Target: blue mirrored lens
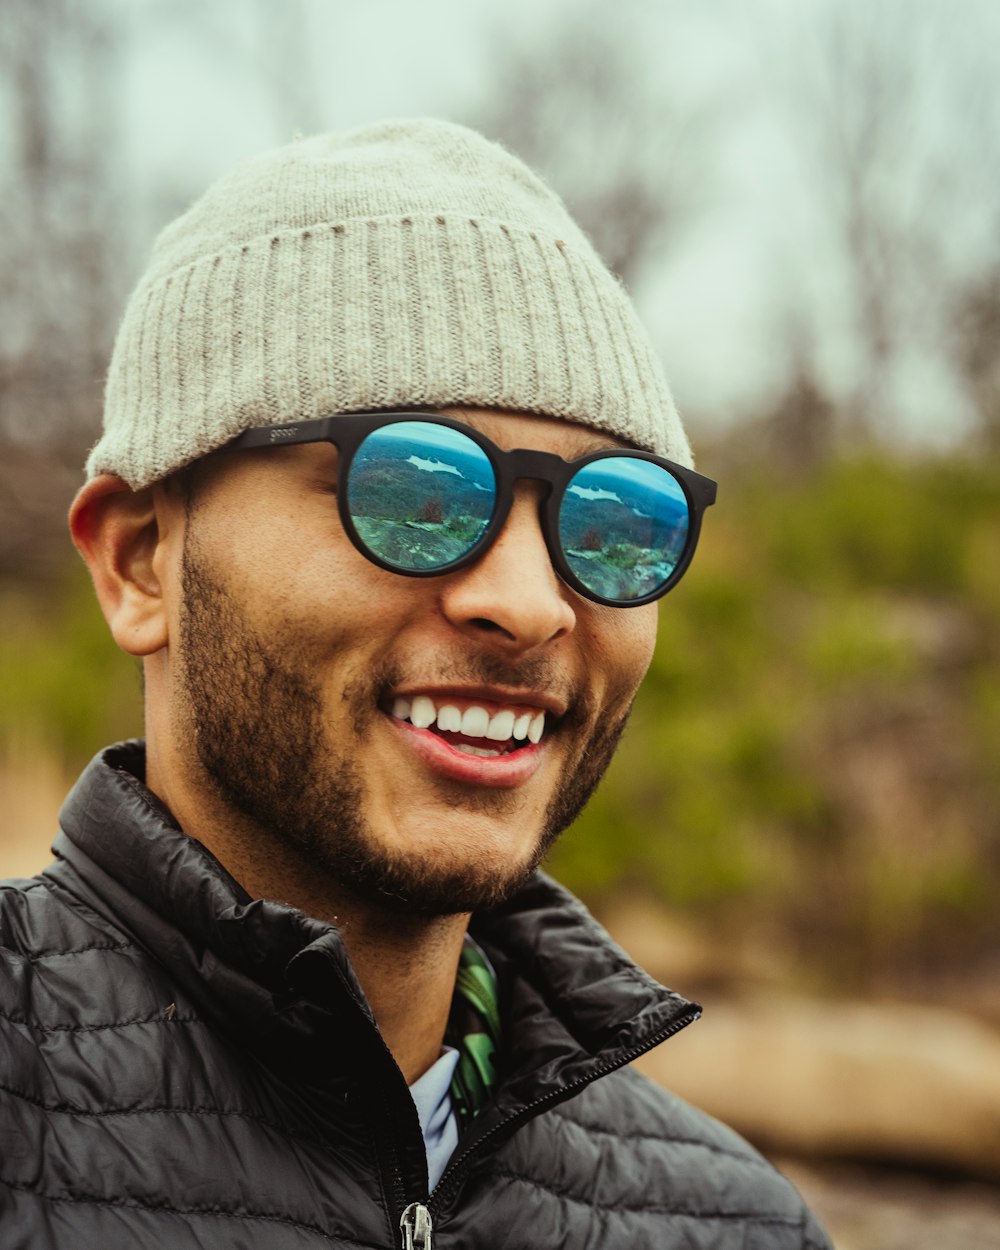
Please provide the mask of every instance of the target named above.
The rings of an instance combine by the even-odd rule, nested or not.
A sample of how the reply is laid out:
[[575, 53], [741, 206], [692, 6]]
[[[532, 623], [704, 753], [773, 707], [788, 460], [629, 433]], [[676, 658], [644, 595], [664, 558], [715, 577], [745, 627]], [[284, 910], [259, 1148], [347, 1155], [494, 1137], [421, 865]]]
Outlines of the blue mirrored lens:
[[679, 481], [662, 466], [639, 458], [612, 455], [590, 462], [573, 475], [560, 506], [559, 533], [563, 552], [573, 573], [588, 590], [606, 599], [630, 603], [657, 592], [669, 581], [686, 550], [690, 519], [688, 503]]
[[406, 572], [442, 570], [468, 553], [483, 535], [494, 512], [496, 497], [495, 475], [488, 457], [476, 442], [459, 431], [427, 421], [402, 421], [383, 426], [368, 435], [356, 452], [348, 475], [347, 505], [357, 533], [369, 550], [384, 562]]

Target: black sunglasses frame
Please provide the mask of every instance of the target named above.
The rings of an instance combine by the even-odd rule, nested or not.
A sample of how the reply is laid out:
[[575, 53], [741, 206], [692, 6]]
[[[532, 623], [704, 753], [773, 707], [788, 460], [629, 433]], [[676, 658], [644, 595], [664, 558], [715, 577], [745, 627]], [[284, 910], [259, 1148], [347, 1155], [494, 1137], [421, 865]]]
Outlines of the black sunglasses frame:
[[[569, 462], [550, 452], [531, 449], [504, 450], [469, 425], [440, 414], [402, 411], [340, 414], [279, 425], [250, 428], [212, 454], [236, 450], [329, 442], [338, 448], [337, 502], [341, 524], [355, 547], [374, 565], [405, 576], [422, 577], [442, 576], [472, 565], [485, 551], [500, 532], [513, 504], [515, 483], [520, 480], [539, 481], [547, 488], [539, 508], [540, 525], [552, 564], [564, 582], [587, 599], [606, 606], [621, 608], [638, 607], [659, 599], [677, 584], [690, 563], [697, 544], [704, 509], [716, 502], [717, 483], [701, 474], [649, 452], [624, 448], [599, 449]], [[405, 569], [384, 560], [367, 546], [354, 526], [349, 507], [349, 474], [354, 455], [367, 436], [381, 428], [404, 421], [418, 421], [454, 429], [479, 446], [491, 463], [497, 483], [493, 511], [482, 535], [461, 558], [434, 569]], [[568, 484], [585, 465], [613, 456], [649, 461], [665, 469], [679, 484], [687, 502], [689, 517], [688, 535], [684, 550], [670, 577], [652, 593], [637, 599], [621, 600], [605, 598], [588, 589], [574, 574], [563, 552], [558, 529], [559, 510]]]

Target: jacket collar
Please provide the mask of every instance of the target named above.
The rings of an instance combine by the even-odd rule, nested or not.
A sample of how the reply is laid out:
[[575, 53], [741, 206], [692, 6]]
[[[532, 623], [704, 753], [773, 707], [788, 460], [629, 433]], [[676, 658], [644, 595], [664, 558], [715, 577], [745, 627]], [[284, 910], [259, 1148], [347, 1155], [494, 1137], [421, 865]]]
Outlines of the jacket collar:
[[[290, 1059], [329, 1067], [331, 1026], [342, 1044], [369, 1044], [388, 1056], [336, 928], [281, 903], [250, 897], [206, 848], [183, 832], [169, 812], [146, 787], [144, 744], [135, 740], [105, 750], [91, 762], [65, 801], [55, 850], [61, 862], [47, 871], [113, 922], [124, 927], [166, 968], [191, 999], [222, 1027]], [[653, 981], [620, 950], [573, 897], [540, 872], [502, 907], [474, 918], [470, 930], [488, 951], [501, 979], [501, 1013], [509, 1042], [504, 1059], [505, 1085], [498, 1101], [507, 1112], [538, 1098], [541, 1089], [575, 1086], [619, 1065], [696, 1016], [699, 1008]]]

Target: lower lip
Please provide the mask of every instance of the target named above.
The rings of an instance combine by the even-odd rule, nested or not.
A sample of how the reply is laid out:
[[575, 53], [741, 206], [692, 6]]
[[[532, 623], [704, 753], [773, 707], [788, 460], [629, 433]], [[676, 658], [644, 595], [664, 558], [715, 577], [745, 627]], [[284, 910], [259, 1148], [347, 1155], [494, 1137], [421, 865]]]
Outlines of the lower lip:
[[541, 750], [538, 745], [528, 744], [512, 752], [492, 757], [470, 755], [452, 746], [430, 730], [416, 728], [411, 723], [389, 715], [387, 719], [406, 744], [430, 770], [447, 779], [472, 785], [504, 789], [512, 789], [522, 785], [534, 775], [541, 763]]

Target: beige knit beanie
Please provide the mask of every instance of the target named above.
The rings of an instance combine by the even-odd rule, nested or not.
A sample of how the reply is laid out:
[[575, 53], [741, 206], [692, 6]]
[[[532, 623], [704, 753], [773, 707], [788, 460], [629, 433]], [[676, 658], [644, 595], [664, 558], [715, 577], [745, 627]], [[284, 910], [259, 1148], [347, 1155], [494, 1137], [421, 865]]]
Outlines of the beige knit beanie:
[[248, 427], [352, 411], [458, 405], [515, 410], [574, 420], [690, 466], [689, 448], [663, 373], [626, 295], [552, 191], [506, 150], [458, 124], [423, 119], [391, 121], [300, 141], [240, 163], [159, 236], [147, 271], [130, 299], [117, 338], [108, 375], [103, 434], [88, 459], [87, 474], [115, 473], [136, 490], [224, 444]]

